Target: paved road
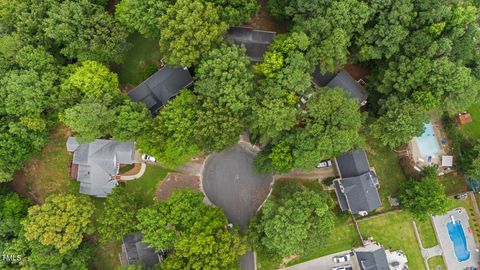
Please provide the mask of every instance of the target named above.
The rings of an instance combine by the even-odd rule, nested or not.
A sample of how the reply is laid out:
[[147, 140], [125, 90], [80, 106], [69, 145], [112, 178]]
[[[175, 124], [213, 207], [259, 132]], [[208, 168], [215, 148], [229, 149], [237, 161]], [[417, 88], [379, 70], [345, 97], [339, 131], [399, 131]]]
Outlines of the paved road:
[[[251, 218], [266, 199], [270, 191], [273, 179], [272, 175], [260, 175], [255, 173], [252, 166], [255, 158], [255, 151], [247, 147], [238, 144], [231, 149], [214, 154], [208, 157], [203, 168], [202, 179], [203, 190], [211, 202], [223, 209], [228, 219], [233, 223], [238, 225], [242, 228], [246, 228]], [[249, 252], [240, 259], [240, 265], [242, 270], [256, 270], [254, 256], [253, 252]]]
[[260, 175], [254, 172], [252, 165], [255, 158], [255, 154], [237, 144], [234, 148], [211, 155], [206, 161], [203, 172], [202, 181], [204, 191], [212, 203], [222, 208], [230, 221], [244, 229], [248, 224], [250, 219], [256, 212], [258, 208], [264, 201], [268, 197], [273, 179], [272, 175]]

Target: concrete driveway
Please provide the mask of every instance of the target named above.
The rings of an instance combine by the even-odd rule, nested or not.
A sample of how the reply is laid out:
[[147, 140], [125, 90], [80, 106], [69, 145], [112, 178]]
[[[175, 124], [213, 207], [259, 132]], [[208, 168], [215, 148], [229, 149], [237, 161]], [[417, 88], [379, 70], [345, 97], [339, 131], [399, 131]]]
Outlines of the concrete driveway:
[[252, 166], [256, 155], [253, 151], [238, 144], [231, 149], [225, 150], [219, 153], [215, 153], [208, 157], [205, 163], [202, 175], [202, 183], [204, 192], [212, 203], [222, 208], [229, 220], [243, 228], [247, 227], [250, 219], [265, 200], [270, 192], [273, 176], [266, 174], [262, 175], [255, 173]]
[[332, 267], [344, 265], [352, 265], [353, 267], [357, 267], [358, 265], [355, 260], [353, 256], [352, 257], [349, 261], [342, 263], [334, 263], [332, 259], [336, 256], [342, 255], [352, 252], [349, 250], [348, 250], [336, 253], [325, 256], [312, 260], [302, 263], [285, 268], [281, 269], [284, 270], [330, 270], [333, 268]]

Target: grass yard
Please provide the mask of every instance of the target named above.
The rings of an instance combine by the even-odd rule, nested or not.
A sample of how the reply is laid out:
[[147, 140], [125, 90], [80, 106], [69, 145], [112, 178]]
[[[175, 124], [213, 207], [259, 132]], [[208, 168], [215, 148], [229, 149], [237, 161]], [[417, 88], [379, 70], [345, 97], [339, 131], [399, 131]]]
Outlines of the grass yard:
[[154, 39], [147, 39], [138, 33], [134, 33], [129, 36], [128, 41], [133, 46], [127, 52], [125, 56], [125, 60], [123, 64], [119, 66], [113, 66], [112, 69], [118, 73], [120, 84], [124, 86], [127, 85], [134, 87], [147, 78], [157, 70], [161, 59], [159, 48], [158, 40]]
[[448, 195], [454, 195], [460, 193], [465, 192], [469, 190], [469, 188], [464, 179], [462, 175], [458, 174], [455, 172], [444, 175], [438, 178], [440, 182], [444, 185], [445, 189], [445, 193]]
[[436, 270], [438, 265], [439, 266], [440, 266], [442, 270], [446, 270], [446, 267], [442, 256], [437, 256], [430, 258], [428, 261], [429, 266], [431, 270]]
[[473, 121], [474, 122], [461, 126], [461, 131], [469, 138], [475, 141], [476, 140], [480, 139], [480, 103], [475, 103], [471, 108], [466, 111], [471, 114]]
[[419, 232], [422, 243], [424, 248], [430, 248], [436, 246], [438, 243], [433, 226], [433, 225], [430, 218], [429, 218], [424, 221], [416, 221], [417, 228]]
[[135, 193], [139, 194], [144, 204], [151, 204], [155, 196], [155, 192], [158, 184], [163, 180], [169, 171], [161, 167], [148, 164], [144, 175], [140, 178], [136, 180], [131, 181], [126, 184], [126, 191], [128, 192]]
[[400, 183], [404, 182], [407, 179], [400, 165], [397, 154], [392, 150], [382, 145], [376, 140], [370, 137], [368, 137], [366, 145], [366, 151], [370, 166], [374, 167], [379, 179], [380, 185], [379, 191], [382, 202], [382, 208], [376, 211], [384, 212], [392, 209], [388, 201], [388, 197], [397, 193], [399, 189]]
[[386, 248], [392, 250], [400, 249], [404, 251], [408, 259], [408, 263], [411, 269], [420, 270], [424, 270], [425, 268], [419, 245], [418, 245], [412, 223], [413, 218], [408, 213], [401, 211], [396, 211], [384, 215], [363, 220], [359, 222], [360, 229], [364, 237], [372, 237]]

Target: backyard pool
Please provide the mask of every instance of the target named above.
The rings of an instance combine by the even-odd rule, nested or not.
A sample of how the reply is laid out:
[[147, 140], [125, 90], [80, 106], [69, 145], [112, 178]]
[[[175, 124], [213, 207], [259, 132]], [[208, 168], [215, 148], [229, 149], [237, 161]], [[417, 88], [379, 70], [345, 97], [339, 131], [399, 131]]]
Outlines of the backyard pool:
[[463, 228], [460, 220], [453, 220], [447, 223], [447, 225], [448, 233], [452, 242], [454, 249], [454, 251], [458, 261], [461, 262], [468, 260], [470, 257], [470, 253], [467, 247], [467, 242]]
[[437, 155], [440, 151], [440, 147], [438, 141], [436, 137], [431, 123], [427, 123], [425, 124], [424, 125], [424, 133], [419, 137], [415, 137], [420, 153], [421, 157], [430, 159], [437, 156]]

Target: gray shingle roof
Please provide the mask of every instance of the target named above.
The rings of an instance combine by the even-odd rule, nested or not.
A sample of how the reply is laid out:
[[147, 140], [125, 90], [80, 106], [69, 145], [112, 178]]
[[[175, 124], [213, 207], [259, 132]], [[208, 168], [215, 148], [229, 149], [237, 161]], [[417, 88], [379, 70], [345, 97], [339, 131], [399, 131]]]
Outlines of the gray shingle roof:
[[148, 268], [151, 268], [160, 261], [160, 258], [154, 247], [150, 247], [150, 245], [142, 241], [144, 235], [138, 232], [135, 233], [127, 235], [123, 237], [123, 243], [124, 247], [122, 251], [125, 253], [127, 261], [128, 261], [128, 265], [140, 264]]
[[268, 47], [272, 42], [276, 34], [275, 32], [256, 30], [250, 28], [242, 27], [231, 27], [225, 36], [225, 38], [229, 40], [238, 45], [243, 45], [246, 49], [246, 53], [250, 58], [252, 62], [258, 62], [262, 61], [263, 54], [267, 51]]
[[350, 209], [352, 213], [357, 214], [362, 211], [370, 212], [380, 207], [381, 203], [376, 185], [378, 182], [377, 177], [373, 171], [370, 171], [359, 176], [352, 177], [335, 180], [335, 191], [340, 204], [341, 210], [345, 211]]
[[115, 179], [119, 169], [119, 164], [133, 164], [134, 146], [133, 142], [117, 142], [110, 140], [97, 140], [88, 144], [79, 144], [75, 137], [70, 137], [67, 141], [67, 151], [74, 152], [72, 164], [78, 164], [78, 170], [77, 179], [80, 183], [80, 193], [93, 196], [102, 197], [106, 197], [118, 183]]
[[359, 150], [352, 151], [344, 154], [338, 157], [336, 157], [336, 161], [339, 172], [341, 177], [344, 178], [352, 177], [361, 175], [370, 171], [370, 167], [365, 151], [362, 149], [357, 149]]
[[317, 67], [312, 75], [314, 83], [320, 87], [327, 86], [332, 88], [337, 87], [343, 89], [348, 93], [351, 98], [356, 98], [360, 105], [367, 100], [368, 94], [367, 90], [350, 75], [347, 71], [343, 70], [337, 73], [332, 73], [328, 72], [324, 74], [322, 74], [318, 66]]
[[383, 248], [380, 248], [374, 251], [358, 251], [355, 253], [359, 264], [361, 269], [362, 270], [390, 270], [389, 266], [385, 251]]
[[134, 100], [145, 104], [149, 110], [153, 113], [164, 106], [184, 88], [188, 87], [193, 84], [193, 79], [187, 68], [179, 68], [166, 66], [155, 73], [127, 94]]

